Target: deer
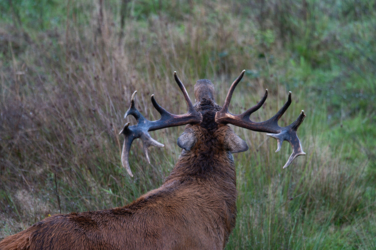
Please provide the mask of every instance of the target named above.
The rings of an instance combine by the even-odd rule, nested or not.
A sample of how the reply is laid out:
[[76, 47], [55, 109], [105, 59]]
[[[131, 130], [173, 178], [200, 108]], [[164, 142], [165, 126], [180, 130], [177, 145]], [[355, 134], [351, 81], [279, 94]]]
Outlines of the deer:
[[121, 163], [132, 178], [133, 176], [128, 160], [132, 142], [139, 137], [142, 141], [146, 159], [150, 162], [148, 151], [149, 146], [165, 146], [152, 138], [148, 132], [176, 126], [186, 126], [183, 133], [178, 137], [177, 144], [183, 150], [170, 174], [159, 188], [149, 191], [128, 205], [107, 210], [53, 215], [16, 234], [9, 236], [0, 242], [0, 250], [19, 249], [167, 249], [224, 249], [230, 234], [235, 226], [237, 212], [236, 201], [237, 197], [235, 164], [232, 154], [248, 151], [248, 144], [233, 132], [229, 124], [257, 132], [263, 132], [277, 140], [279, 152], [283, 141], [288, 141], [292, 147], [292, 153], [283, 168], [288, 167], [296, 157], [305, 154], [296, 132], [306, 116], [303, 110], [295, 122], [285, 127], [279, 127], [278, 121], [291, 104], [291, 91], [286, 103], [271, 119], [257, 123], [250, 119], [251, 114], [258, 110], [267, 101], [268, 89], [259, 103], [240, 114], [229, 113], [229, 106], [234, 90], [243, 77], [244, 69], [232, 84], [222, 107], [214, 101], [214, 85], [209, 79], [198, 80], [194, 87], [195, 104], [192, 103], [185, 87], [175, 72], [174, 77], [183, 95], [188, 107], [188, 113], [180, 115], [171, 114], [158, 104], [152, 94], [151, 102], [161, 116], [160, 120], [152, 121], [145, 118], [135, 106], [136, 90], [132, 96], [130, 106], [124, 117], [131, 115], [136, 118], [138, 124], [131, 126], [127, 122], [120, 133], [125, 137], [121, 155]]

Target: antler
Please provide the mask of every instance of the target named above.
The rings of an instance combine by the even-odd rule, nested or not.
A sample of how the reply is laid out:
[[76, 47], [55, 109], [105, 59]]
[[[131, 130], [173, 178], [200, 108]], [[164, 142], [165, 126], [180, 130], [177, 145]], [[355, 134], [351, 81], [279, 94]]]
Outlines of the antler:
[[150, 163], [148, 152], [148, 147], [152, 146], [163, 147], [165, 146], [152, 138], [147, 131], [153, 131], [169, 127], [178, 126], [189, 124], [200, 123], [202, 119], [201, 114], [195, 110], [187, 92], [183, 84], [178, 77], [174, 71], [174, 78], [183, 94], [188, 107], [188, 113], [181, 115], [175, 115], [168, 112], [157, 103], [153, 94], [151, 98], [152, 103], [156, 110], [160, 113], [161, 117], [158, 121], [148, 121], [135, 107], [135, 102], [134, 98], [137, 92], [136, 90], [132, 95], [130, 107], [125, 114], [124, 119], [129, 115], [134, 116], [137, 121], [137, 125], [129, 126], [129, 123], [126, 123], [120, 133], [120, 134], [124, 134], [125, 138], [121, 158], [123, 166], [131, 177], [133, 177], [133, 175], [128, 162], [130, 148], [134, 139], [141, 138], [144, 152], [149, 163]]
[[303, 109], [296, 121], [285, 127], [281, 127], [278, 125], [278, 121], [289, 107], [291, 103], [291, 92], [289, 92], [288, 101], [284, 105], [273, 117], [266, 121], [260, 122], [254, 122], [250, 120], [250, 115], [261, 107], [267, 99], [268, 93], [267, 88], [264, 96], [259, 103], [242, 113], [238, 115], [231, 114], [228, 109], [233, 93], [237, 85], [241, 80], [244, 75], [245, 70], [243, 70], [239, 77], [234, 81], [229, 90], [224, 104], [221, 110], [216, 113], [215, 119], [217, 123], [231, 124], [251, 130], [262, 132], [268, 132], [267, 135], [277, 139], [278, 146], [276, 152], [280, 150], [282, 143], [286, 140], [291, 144], [293, 151], [283, 168], [288, 167], [294, 159], [298, 156], [307, 154], [303, 150], [302, 146], [296, 132], [298, 128], [306, 117]]

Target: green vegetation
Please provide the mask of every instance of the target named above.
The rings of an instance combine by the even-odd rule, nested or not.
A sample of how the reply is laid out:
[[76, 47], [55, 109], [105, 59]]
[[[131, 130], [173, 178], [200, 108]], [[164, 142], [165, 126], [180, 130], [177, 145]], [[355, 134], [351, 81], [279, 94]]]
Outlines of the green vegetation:
[[52, 214], [104, 209], [124, 205], [151, 189], [160, 185], [172, 168], [180, 152], [175, 142], [183, 127], [154, 132], [153, 137], [165, 145], [165, 149], [152, 149], [152, 164], [148, 165], [138, 142], [133, 146], [129, 161], [136, 177], [130, 178], [121, 166], [120, 157], [122, 138], [117, 134], [124, 123], [123, 115], [128, 107], [131, 93], [138, 89], [137, 104], [147, 118], [159, 119], [148, 97], [153, 93], [160, 104], [173, 113], [184, 113], [186, 108], [172, 76], [175, 69], [192, 96], [194, 82], [201, 78], [210, 78], [217, 87], [217, 102], [221, 104], [232, 81], [244, 68], [248, 71], [234, 95], [230, 111], [237, 113], [257, 103], [266, 88], [271, 92], [266, 104], [254, 117], [257, 121], [271, 117], [283, 104], [290, 89], [293, 93], [293, 103], [281, 121], [282, 125], [293, 122], [303, 108], [308, 116], [298, 131], [307, 156], [298, 158], [287, 170], [281, 169], [291, 150], [286, 144], [280, 153], [274, 153], [277, 144], [262, 134], [235, 128], [236, 132], [250, 145], [250, 151], [236, 155], [239, 194], [237, 224], [226, 249], [375, 249], [376, 169], [376, 3], [369, 0], [202, 1], [128, 0], [93, 1], [15, 0], [0, 2], [0, 170], [0, 238], [15, 233]]

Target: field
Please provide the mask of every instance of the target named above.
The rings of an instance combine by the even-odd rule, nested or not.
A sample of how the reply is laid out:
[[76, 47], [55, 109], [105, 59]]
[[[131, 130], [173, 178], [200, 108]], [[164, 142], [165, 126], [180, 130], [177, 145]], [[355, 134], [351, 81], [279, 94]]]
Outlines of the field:
[[171, 113], [186, 113], [186, 107], [172, 73], [177, 72], [193, 99], [193, 85], [200, 78], [210, 79], [216, 86], [216, 102], [221, 105], [233, 80], [246, 68], [246, 74], [236, 90], [230, 108], [232, 113], [240, 113], [258, 102], [267, 87], [269, 94], [267, 102], [252, 118], [258, 121], [269, 119], [287, 100], [288, 91], [292, 91], [293, 103], [280, 121], [284, 126], [294, 121], [304, 108], [307, 117], [297, 132], [307, 156], [299, 157], [288, 169], [282, 169], [292, 149], [285, 141], [281, 152], [275, 153], [276, 141], [261, 133], [235, 128], [236, 133], [248, 143], [250, 151], [234, 155], [237, 168], [238, 202], [237, 224], [225, 249], [376, 249], [376, 73], [376, 3], [369, 0], [284, 0], [256, 1], [146, 0], [71, 1], [37, 0], [0, 1], [0, 239], [20, 231], [53, 214], [105, 209], [125, 205], [144, 193], [159, 186], [172, 169], [180, 153], [176, 141], [184, 127], [161, 130], [150, 134], [166, 147], [151, 149], [151, 165], [146, 162], [139, 140], [133, 144], [129, 162], [135, 177], [130, 178], [121, 164], [120, 155], [123, 138], [118, 133], [126, 121], [123, 116], [129, 105], [131, 94], [137, 89], [137, 105], [147, 119], [160, 119], [150, 100], [153, 93], [157, 101]]

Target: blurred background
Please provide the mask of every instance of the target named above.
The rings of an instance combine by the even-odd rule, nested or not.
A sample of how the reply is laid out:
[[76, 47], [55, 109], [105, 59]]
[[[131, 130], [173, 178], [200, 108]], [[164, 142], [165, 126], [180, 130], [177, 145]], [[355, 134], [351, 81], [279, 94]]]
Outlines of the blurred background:
[[123, 139], [118, 133], [126, 121], [123, 116], [129, 105], [131, 93], [138, 89], [137, 107], [149, 119], [160, 119], [151, 104], [150, 95], [154, 93], [158, 102], [172, 113], [186, 113], [186, 105], [173, 79], [173, 71], [177, 72], [193, 99], [193, 86], [197, 79], [210, 79], [216, 87], [216, 101], [221, 105], [232, 82], [245, 68], [247, 73], [236, 90], [230, 108], [233, 113], [240, 113], [258, 102], [267, 87], [270, 93], [266, 104], [251, 118], [257, 121], [265, 120], [274, 115], [287, 99], [287, 91], [292, 91], [293, 103], [279, 123], [284, 126], [294, 121], [303, 108], [307, 116], [298, 133], [307, 156], [298, 158], [288, 169], [281, 169], [292, 150], [286, 142], [281, 152], [275, 153], [276, 141], [260, 133], [234, 128], [250, 147], [249, 151], [236, 155], [238, 195], [238, 221], [225, 249], [376, 249], [376, 151], [375, 147], [376, 131], [376, 2], [369, 0], [240, 0], [236, 1], [166, 0], [66, 0], [5, 0], [0, 3], [0, 239], [20, 231], [52, 214], [104, 209], [125, 205], [149, 190], [159, 186], [172, 169], [180, 153], [176, 141], [183, 128], [174, 128], [153, 132], [152, 136], [166, 147], [151, 150], [151, 166], [147, 162], [138, 141], [134, 143], [130, 157], [130, 164], [135, 177], [131, 179], [121, 166], [120, 155]]

